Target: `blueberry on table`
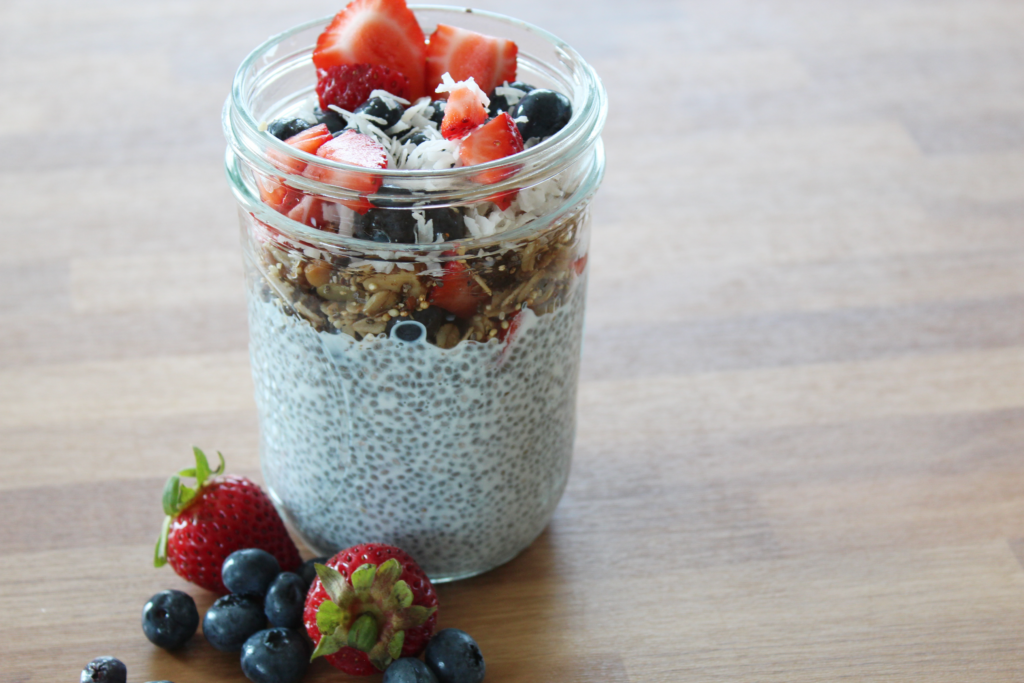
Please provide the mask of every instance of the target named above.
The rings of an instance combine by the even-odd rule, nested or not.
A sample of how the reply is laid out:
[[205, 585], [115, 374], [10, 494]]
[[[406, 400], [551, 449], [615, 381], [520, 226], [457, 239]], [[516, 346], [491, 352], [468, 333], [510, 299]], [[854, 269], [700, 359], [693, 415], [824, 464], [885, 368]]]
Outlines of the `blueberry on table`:
[[325, 564], [330, 559], [327, 557], [319, 557], [317, 558], [312, 558], [304, 562], [297, 571], [300, 577], [302, 577], [306, 584], [306, 592], [317, 576], [314, 565], [317, 564]]
[[203, 618], [203, 633], [209, 643], [219, 651], [239, 651], [248, 638], [265, 627], [266, 621], [261, 597], [253, 594], [229, 594], [216, 600]]
[[257, 632], [245, 641], [241, 654], [241, 665], [244, 675], [254, 683], [298, 683], [304, 676], [309, 664], [310, 651], [306, 640], [299, 632], [285, 628], [273, 628]]
[[424, 657], [426, 663], [435, 674], [440, 683], [479, 683], [484, 680], [485, 670], [484, 659], [476, 642], [466, 633], [458, 629], [450, 628], [437, 632], [427, 645]]
[[281, 140], [285, 140], [311, 127], [313, 125], [304, 119], [298, 118], [282, 118], [272, 121], [267, 127], [267, 132]]
[[[505, 95], [500, 95], [495, 91], [489, 94], [490, 103], [488, 109], [489, 116], [493, 117], [498, 115], [501, 111], [509, 112], [514, 105], [511, 105]], [[516, 81], [505, 86], [497, 86], [500, 87], [510, 87], [528, 93], [534, 90], [534, 86], [529, 85], [525, 83]]]
[[126, 683], [127, 677], [127, 671], [124, 663], [113, 657], [104, 656], [96, 658], [87, 664], [81, 674], [80, 683]]
[[346, 123], [343, 117], [332, 109], [324, 110], [316, 106], [313, 113], [318, 124], [322, 123], [326, 125], [328, 129], [332, 134], [336, 134], [345, 129]]
[[396, 660], [385, 670], [382, 683], [438, 683], [438, 680], [428, 666], [418, 659], [408, 657]]
[[274, 579], [281, 571], [278, 560], [271, 554], [265, 550], [253, 548], [234, 551], [224, 561], [222, 567], [222, 579], [225, 586], [231, 593], [253, 593], [259, 595], [265, 595]]
[[289, 572], [283, 572], [276, 577], [270, 587], [265, 598], [264, 605], [265, 614], [271, 626], [298, 629], [302, 627], [302, 616], [308, 585], [302, 577], [297, 574]]
[[383, 125], [375, 121], [373, 123], [383, 130], [386, 130], [397, 123], [401, 118], [403, 113], [403, 109], [400, 104], [389, 98], [377, 97], [373, 97], [357, 107], [353, 113], [356, 114], [362, 114], [382, 119], [386, 122]]
[[147, 638], [154, 644], [169, 651], [180, 647], [195, 634], [199, 624], [199, 615], [194, 599], [184, 592], [176, 590], [165, 590], [153, 596], [144, 606], [142, 614], [142, 628]]
[[[510, 113], [513, 119], [517, 119], [517, 125], [524, 141], [534, 138], [545, 138], [561, 130], [569, 121], [572, 115], [572, 108], [569, 99], [560, 93], [545, 89], [535, 89], [523, 97]], [[519, 121], [520, 117], [526, 117], [527, 121]]]

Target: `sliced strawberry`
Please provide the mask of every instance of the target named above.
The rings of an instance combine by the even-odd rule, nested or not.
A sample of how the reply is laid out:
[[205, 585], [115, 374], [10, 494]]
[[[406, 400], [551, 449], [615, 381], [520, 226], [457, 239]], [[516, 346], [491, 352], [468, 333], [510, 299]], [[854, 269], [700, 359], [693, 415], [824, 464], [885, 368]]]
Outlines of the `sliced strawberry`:
[[[262, 201], [275, 210], [287, 214], [302, 198], [302, 193], [285, 185], [273, 177], [260, 177], [257, 182]], [[332, 137], [326, 125], [321, 124], [309, 128], [285, 140], [285, 143], [310, 154], [315, 154], [321, 145]], [[307, 163], [272, 148], [267, 154], [268, 158], [274, 166], [287, 173], [294, 174], [302, 173]]]
[[461, 318], [466, 318], [475, 314], [480, 304], [488, 298], [486, 294], [472, 276], [465, 262], [451, 261], [444, 266], [444, 273], [439, 284], [435, 285], [428, 294], [428, 300], [433, 304]]
[[[325, 143], [317, 150], [316, 155], [328, 160], [345, 163], [370, 169], [383, 169], [387, 167], [388, 158], [383, 146], [372, 137], [348, 129], [341, 135]], [[311, 165], [305, 170], [304, 175], [318, 181], [353, 190], [365, 194], [374, 193], [383, 181], [378, 177], [356, 171], [345, 171], [330, 169], [317, 165]]]
[[488, 113], [480, 89], [467, 84], [458, 84], [449, 93], [441, 128], [442, 137], [449, 140], [461, 138], [468, 134], [487, 120]]
[[[513, 119], [505, 112], [501, 112], [498, 116], [469, 134], [462, 142], [458, 153], [460, 162], [465, 166], [477, 165], [497, 160], [524, 151], [523, 140]], [[486, 184], [491, 184], [501, 181], [511, 173], [508, 169], [493, 169], [474, 175], [474, 181]], [[491, 199], [505, 209], [515, 196], [514, 191], [500, 194]]]
[[335, 16], [332, 22], [319, 37], [313, 55], [313, 62], [318, 71], [341, 65], [368, 64], [380, 65], [405, 75], [409, 84], [409, 99], [414, 100], [425, 95], [424, 77], [426, 45], [424, 35], [414, 15], [403, 0], [354, 0]]
[[381, 65], [367, 64], [345, 64], [327, 67], [323, 70], [318, 70], [316, 90], [321, 108], [326, 111], [331, 104], [350, 112], [368, 100], [372, 91], [377, 89], [384, 90], [403, 99], [409, 99], [409, 81], [405, 75]]
[[323, 203], [321, 199], [311, 196], [305, 196], [286, 214], [288, 218], [315, 228], [324, 228]]
[[426, 52], [426, 90], [431, 95], [442, 80], [442, 75], [447, 72], [455, 81], [463, 81], [472, 77], [484, 92], [489, 93], [504, 82], [515, 82], [518, 48], [513, 41], [494, 37], [447, 25], [439, 25], [431, 37]]
[[572, 264], [572, 268], [576, 274], [578, 276], [582, 275], [586, 267], [588, 259], [588, 254], [584, 254], [584, 255], [576, 259]]
[[514, 340], [518, 332], [521, 325], [522, 311], [517, 311], [507, 320], [508, 324], [508, 328], [499, 328], [496, 335], [499, 341], [506, 342], [506, 345], [510, 345]]

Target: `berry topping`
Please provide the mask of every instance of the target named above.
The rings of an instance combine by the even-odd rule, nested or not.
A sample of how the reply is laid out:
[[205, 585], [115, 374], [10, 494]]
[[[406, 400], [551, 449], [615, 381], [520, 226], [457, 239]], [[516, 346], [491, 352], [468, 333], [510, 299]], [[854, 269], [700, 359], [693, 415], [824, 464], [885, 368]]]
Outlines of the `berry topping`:
[[445, 25], [439, 25], [431, 37], [426, 52], [426, 86], [428, 92], [433, 92], [442, 81], [443, 74], [449, 73], [454, 80], [461, 81], [473, 78], [485, 92], [489, 92], [502, 83], [515, 81], [518, 49], [513, 41], [477, 33], [466, 29]]
[[448, 90], [448, 98], [441, 127], [441, 132], [444, 138], [450, 140], [463, 137], [482, 124], [487, 120], [488, 99], [472, 79], [463, 82], [451, 83]]
[[426, 94], [424, 86], [425, 37], [414, 15], [403, 0], [354, 0], [336, 15], [331, 23], [319, 37], [313, 55], [313, 62], [318, 70], [326, 70], [331, 66], [362, 64], [380, 65], [406, 76], [409, 84], [409, 99], [415, 100]]
[[334, 105], [346, 110], [351, 111], [368, 101], [373, 90], [384, 90], [403, 99], [409, 98], [409, 82], [407, 77], [402, 73], [378, 64], [340, 64], [318, 70], [316, 90], [322, 110], [328, 110], [329, 105]]
[[[523, 140], [515, 123], [508, 113], [503, 112], [487, 123], [472, 132], [462, 141], [459, 151], [459, 160], [465, 166], [482, 164], [504, 158], [524, 150]], [[506, 177], [510, 172], [506, 169], [493, 169], [480, 173], [474, 180], [487, 184], [498, 182]]]
[[281, 140], [286, 140], [309, 128], [313, 125], [304, 119], [300, 118], [292, 118], [290, 119], [278, 119], [271, 122], [267, 127], [267, 132]]
[[517, 122], [522, 137], [525, 141], [534, 138], [545, 138], [558, 132], [568, 123], [572, 115], [572, 107], [568, 98], [560, 93], [545, 89], [535, 89], [524, 96], [514, 108], [512, 115], [517, 121], [522, 117], [526, 118], [526, 122]]
[[265, 595], [274, 579], [281, 571], [280, 566], [276, 558], [264, 550], [253, 548], [234, 551], [226, 558], [222, 566], [222, 577], [225, 587], [232, 593], [253, 593], [261, 596]]
[[123, 662], [113, 657], [100, 657], [89, 662], [81, 674], [81, 683], [126, 683], [127, 675], [126, 667]]
[[[161, 535], [157, 543], [154, 564], [159, 567], [169, 563], [179, 576], [199, 586], [218, 593], [227, 592], [220, 575], [225, 558], [237, 549], [259, 548], [272, 554], [284, 570], [294, 570], [302, 561], [281, 519], [269, 498], [256, 484], [244, 477], [220, 476], [224, 469], [224, 458], [218, 453], [220, 464], [216, 470], [211, 470], [205, 454], [199, 448], [194, 448], [196, 467], [183, 470], [169, 479], [164, 489], [163, 504], [166, 517]], [[195, 487], [186, 486], [180, 479], [196, 477]]]
[[[327, 126], [320, 124], [308, 128], [288, 138], [284, 142], [290, 146], [310, 154], [315, 154], [321, 145], [332, 138], [331, 134]], [[269, 160], [280, 170], [290, 173], [301, 173], [307, 163], [273, 149], [268, 152]]]
[[194, 599], [184, 592], [176, 590], [165, 590], [155, 595], [145, 604], [142, 614], [142, 629], [147, 638], [154, 644], [162, 648], [170, 650], [179, 648], [195, 634], [199, 624], [199, 615]]
[[354, 222], [354, 237], [361, 239], [384, 243], [415, 243], [417, 223], [409, 210], [378, 209], [372, 209], [361, 216], [357, 216]]
[[272, 626], [298, 629], [302, 629], [302, 618], [306, 593], [309, 585], [300, 575], [289, 572], [283, 572], [276, 577], [270, 586], [265, 598], [264, 605], [266, 616]]
[[313, 109], [314, 116], [319, 124], [325, 125], [331, 134], [336, 134], [345, 129], [346, 122], [342, 115], [331, 109], [322, 109], [318, 106]]
[[403, 658], [396, 661], [388, 667], [383, 676], [382, 683], [438, 683], [436, 676], [421, 660], [413, 658]]
[[406, 141], [415, 145], [419, 145], [432, 139], [425, 133], [421, 131], [417, 131], [408, 137]]
[[449, 627], [437, 633], [427, 646], [424, 659], [427, 665], [432, 669], [440, 683], [482, 683], [485, 673], [485, 663], [477, 643], [466, 632]]
[[445, 264], [444, 272], [439, 283], [432, 288], [428, 295], [428, 300], [433, 304], [461, 318], [467, 318], [475, 314], [480, 304], [489, 298], [473, 277], [465, 263], [458, 261], [451, 261]]
[[524, 95], [534, 90], [534, 86], [521, 82], [515, 82], [497, 86], [489, 95], [490, 103], [488, 109], [489, 115], [492, 117], [496, 116], [502, 111], [509, 112], [520, 100]]
[[300, 632], [289, 628], [272, 628], [254, 633], [243, 645], [240, 660], [243, 673], [252, 683], [297, 683], [302, 680], [309, 666], [309, 645]]
[[363, 544], [339, 552], [325, 565], [316, 565], [318, 577], [308, 593], [304, 616], [306, 629], [316, 646], [312, 659], [323, 656], [334, 666], [351, 675], [366, 675], [385, 670], [391, 662], [402, 656], [413, 657], [422, 651], [434, 630], [437, 618], [437, 596], [428, 578], [408, 554], [397, 548], [381, 544]]
[[265, 627], [266, 619], [261, 598], [252, 594], [230, 594], [217, 599], [207, 611], [203, 620], [203, 633], [207, 641], [215, 648], [222, 651], [235, 652], [239, 651], [248, 638]]
[[[372, 137], [347, 129], [343, 134], [323, 144], [317, 151], [317, 156], [330, 160], [372, 169], [385, 169], [388, 164], [388, 157], [382, 145]], [[364, 194], [373, 193], [380, 185], [382, 179], [355, 171], [344, 171], [326, 168], [321, 166], [309, 166], [305, 172], [305, 176], [330, 184], [351, 189]]]
[[424, 115], [440, 129], [445, 115], [446, 103], [444, 100], [439, 100], [432, 103], [428, 111], [424, 111]]
[[[368, 116], [378, 120], [370, 120], [382, 130], [386, 130], [397, 123], [401, 119], [403, 112], [401, 105], [393, 99], [382, 97], [373, 97], [355, 109], [353, 114]], [[348, 126], [352, 126], [351, 120]]]
[[324, 203], [321, 199], [308, 195], [303, 197], [293, 208], [286, 212], [287, 217], [293, 220], [318, 229], [327, 229], [326, 223], [323, 212], [324, 208]]
[[425, 209], [425, 221], [432, 221], [432, 230], [435, 241], [440, 236], [444, 242], [464, 238], [467, 232], [464, 219], [461, 213], [456, 209], [444, 207]]

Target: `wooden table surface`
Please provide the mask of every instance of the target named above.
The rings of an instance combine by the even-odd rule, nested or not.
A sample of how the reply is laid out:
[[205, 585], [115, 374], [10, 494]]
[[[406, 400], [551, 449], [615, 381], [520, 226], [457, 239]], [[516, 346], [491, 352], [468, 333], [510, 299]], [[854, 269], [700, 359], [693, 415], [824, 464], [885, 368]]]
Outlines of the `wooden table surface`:
[[[1016, 0], [637, 0], [627, 3], [488, 0], [479, 4], [542, 25], [572, 43], [599, 69], [610, 93], [606, 181], [595, 203], [590, 292], [575, 460], [568, 490], [548, 530], [524, 555], [485, 576], [441, 587], [441, 626], [458, 626], [479, 639], [492, 683], [739, 681], [1024, 681], [1024, 4]], [[339, 10], [339, 3], [6, 0], [0, 7], [0, 571], [0, 682], [72, 681], [93, 656], [114, 654], [128, 663], [130, 683], [166, 678], [181, 683], [244, 681], [235, 656], [216, 652], [199, 636], [180, 654], [166, 654], [143, 639], [138, 614], [151, 593], [188, 584], [149, 563], [162, 516], [158, 498], [166, 476], [189, 461], [191, 443], [227, 454], [231, 470], [258, 478], [257, 424], [246, 350], [247, 335], [235, 210], [223, 175], [220, 112], [234, 70], [248, 50], [274, 31]], [[346, 680], [321, 662], [306, 681]], [[202, 610], [212, 597], [193, 588]]]

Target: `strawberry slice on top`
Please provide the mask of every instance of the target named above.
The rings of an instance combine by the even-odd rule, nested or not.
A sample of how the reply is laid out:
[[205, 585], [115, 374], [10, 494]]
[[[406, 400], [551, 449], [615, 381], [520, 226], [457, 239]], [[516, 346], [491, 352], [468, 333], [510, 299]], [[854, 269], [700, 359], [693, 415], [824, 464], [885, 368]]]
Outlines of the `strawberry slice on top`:
[[472, 77], [484, 92], [491, 92], [504, 82], [515, 82], [516, 76], [518, 47], [513, 41], [490, 36], [465, 29], [441, 24], [432, 35], [426, 51], [426, 91], [432, 94], [446, 72], [457, 81], [463, 81]]
[[381, 65], [408, 78], [410, 99], [414, 100], [426, 94], [424, 79], [426, 45], [424, 35], [414, 15], [403, 0], [354, 0], [335, 16], [332, 22], [319, 37], [313, 55], [313, 62], [319, 73], [333, 66], [361, 64]]
[[[275, 210], [286, 214], [302, 199], [302, 193], [285, 185], [275, 178], [269, 177], [260, 177], [257, 182], [262, 201]], [[311, 127], [287, 139], [284, 143], [310, 154], [315, 154], [321, 145], [332, 138], [331, 134], [326, 125], [320, 124]], [[268, 150], [268, 158], [278, 169], [293, 174], [301, 173], [306, 167], [306, 163], [276, 150]]]
[[[325, 143], [317, 150], [316, 155], [325, 159], [371, 169], [385, 169], [388, 165], [388, 156], [382, 145], [372, 137], [347, 129], [343, 134]], [[307, 167], [303, 174], [307, 177], [329, 184], [356, 191], [364, 195], [374, 193], [382, 183], [382, 177], [356, 171], [347, 171], [312, 165]], [[340, 200], [345, 206], [361, 214], [365, 214], [372, 206], [364, 196], [356, 200]]]
[[463, 137], [485, 122], [488, 116], [487, 107], [489, 100], [472, 78], [462, 82], [455, 83], [449, 78], [446, 83], [448, 98], [443, 119], [441, 125], [441, 134], [447, 141]]
[[[463, 166], [477, 165], [501, 159], [523, 151], [524, 144], [516, 124], [508, 113], [502, 111], [498, 116], [472, 132], [462, 140], [458, 154], [459, 159]], [[474, 175], [474, 181], [484, 184], [491, 184], [499, 182], [509, 176], [513, 172], [508, 169], [490, 169]], [[506, 209], [515, 198], [517, 190], [506, 191], [489, 198], [502, 210]]]

